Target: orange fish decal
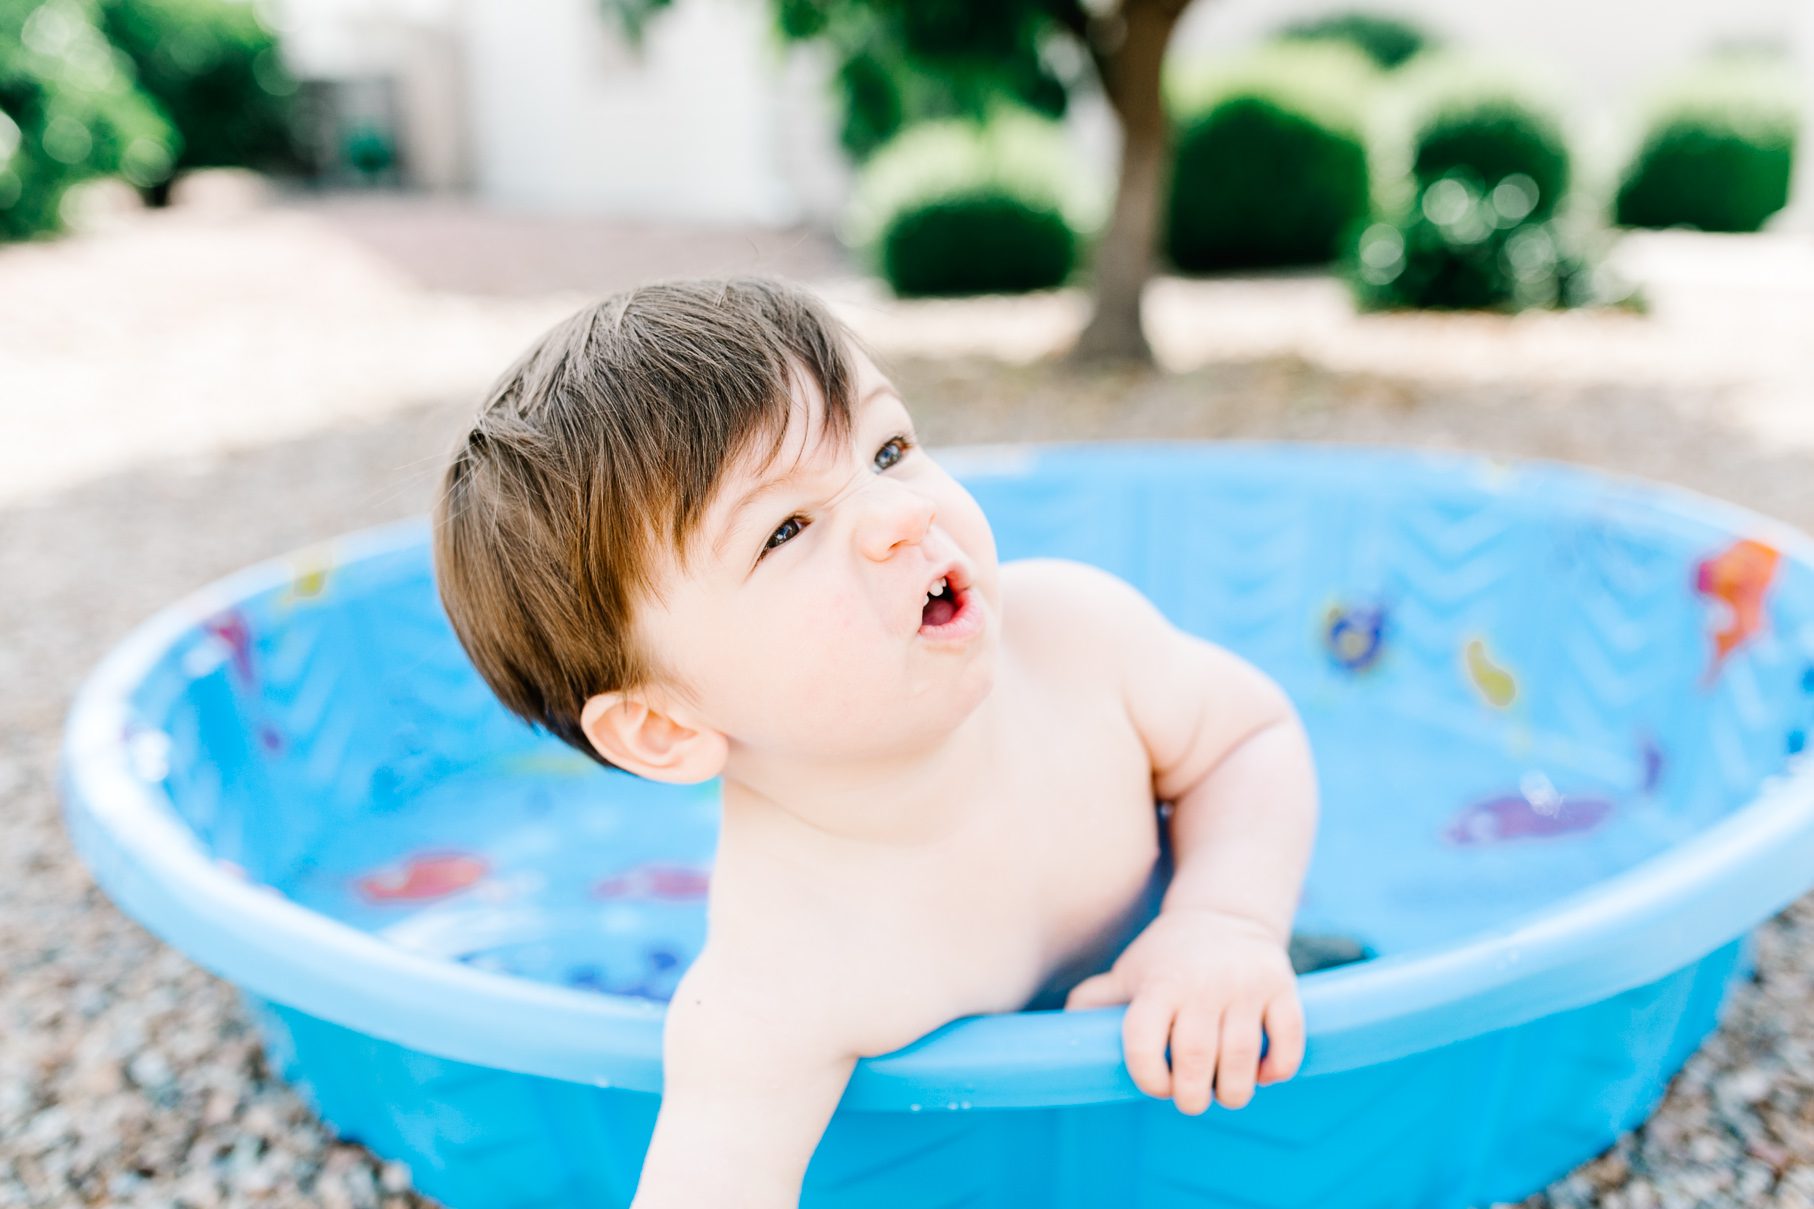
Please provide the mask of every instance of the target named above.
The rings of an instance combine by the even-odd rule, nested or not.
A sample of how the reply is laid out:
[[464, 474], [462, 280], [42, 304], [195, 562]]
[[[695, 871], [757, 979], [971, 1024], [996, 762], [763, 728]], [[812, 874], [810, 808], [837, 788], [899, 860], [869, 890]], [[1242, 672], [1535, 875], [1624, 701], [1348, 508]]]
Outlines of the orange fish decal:
[[1714, 633], [1715, 649], [1702, 684], [1712, 683], [1727, 658], [1736, 648], [1764, 629], [1764, 596], [1774, 577], [1780, 557], [1778, 550], [1760, 542], [1747, 539], [1737, 542], [1714, 557], [1701, 561], [1697, 566], [1695, 588], [1698, 593], [1723, 603], [1730, 612], [1723, 626]]
[[361, 895], [370, 901], [380, 902], [432, 900], [468, 888], [483, 878], [488, 871], [488, 864], [484, 858], [460, 852], [425, 852], [416, 854], [398, 866], [385, 868], [357, 879], [355, 885]]

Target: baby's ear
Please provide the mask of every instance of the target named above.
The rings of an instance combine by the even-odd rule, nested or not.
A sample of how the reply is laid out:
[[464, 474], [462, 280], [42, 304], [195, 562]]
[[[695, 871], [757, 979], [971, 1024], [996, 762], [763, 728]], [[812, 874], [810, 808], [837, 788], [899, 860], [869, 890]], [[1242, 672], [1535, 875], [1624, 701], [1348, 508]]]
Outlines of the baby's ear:
[[611, 691], [591, 697], [583, 707], [580, 726], [596, 750], [614, 764], [647, 779], [680, 784], [701, 783], [721, 774], [729, 748], [722, 733], [709, 729], [695, 729], [660, 711], [642, 698]]

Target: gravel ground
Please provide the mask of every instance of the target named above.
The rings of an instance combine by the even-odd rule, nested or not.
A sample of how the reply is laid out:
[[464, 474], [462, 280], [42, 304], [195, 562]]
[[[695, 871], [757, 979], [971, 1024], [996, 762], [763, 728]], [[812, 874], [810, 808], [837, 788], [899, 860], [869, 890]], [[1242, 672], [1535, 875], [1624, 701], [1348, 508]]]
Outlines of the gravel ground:
[[[1649, 290], [1651, 315], [1353, 316], [1330, 281], [1307, 275], [1154, 283], [1148, 313], [1165, 372], [1073, 372], [1042, 362], [1083, 320], [1079, 294], [907, 305], [890, 301], [813, 232], [709, 232], [574, 220], [531, 221], [418, 198], [268, 198], [234, 176], [202, 178], [176, 209], [152, 216], [100, 205], [82, 235], [55, 245], [0, 248], [0, 408], [8, 422], [0, 459], [0, 1066], [0, 1206], [418, 1206], [405, 1169], [336, 1140], [269, 1071], [232, 990], [119, 914], [74, 857], [60, 825], [54, 778], [59, 730], [80, 677], [137, 622], [182, 593], [250, 563], [325, 537], [427, 511], [441, 458], [491, 374], [536, 332], [598, 292], [666, 273], [774, 271], [810, 279], [881, 347], [932, 443], [1096, 437], [1268, 437], [1476, 449], [1589, 463], [1722, 495], [1814, 530], [1813, 242], [1665, 238], [1626, 244], [1620, 263]], [[1720, 1029], [1686, 1066], [1652, 1120], [1524, 1205], [1530, 1207], [1814, 1206], [1814, 896], [1760, 927], [1757, 979], [1736, 992]]]

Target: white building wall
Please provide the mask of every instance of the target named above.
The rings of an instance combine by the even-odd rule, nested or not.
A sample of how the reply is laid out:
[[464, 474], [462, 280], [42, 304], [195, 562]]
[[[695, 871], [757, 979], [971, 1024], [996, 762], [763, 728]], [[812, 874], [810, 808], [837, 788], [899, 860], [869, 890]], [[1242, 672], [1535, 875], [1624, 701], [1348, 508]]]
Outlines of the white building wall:
[[768, 29], [767, 4], [740, 0], [681, 0], [648, 24], [642, 54], [634, 53], [595, 0], [550, 0], [508, 5], [485, 0], [461, 0], [454, 15], [465, 54], [474, 181], [481, 194], [500, 203], [530, 208], [725, 223], [783, 224], [798, 219], [801, 207], [790, 177], [819, 170], [798, 165], [800, 139], [789, 127], [804, 120], [790, 103]]

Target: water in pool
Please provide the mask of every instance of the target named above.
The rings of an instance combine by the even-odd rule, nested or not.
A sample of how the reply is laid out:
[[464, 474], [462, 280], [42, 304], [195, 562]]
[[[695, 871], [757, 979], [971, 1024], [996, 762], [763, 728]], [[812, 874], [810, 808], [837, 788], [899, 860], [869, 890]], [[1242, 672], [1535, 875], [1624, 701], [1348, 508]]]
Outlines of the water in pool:
[[[659, 785], [609, 772], [554, 744], [555, 756], [533, 763], [500, 764], [440, 783], [402, 809], [335, 830], [276, 887], [303, 905], [415, 951], [563, 986], [666, 1000], [704, 939], [707, 882], [715, 844], [718, 782], [689, 787]], [[1306, 711], [1324, 797], [1319, 831], [1296, 926], [1303, 931], [1347, 932], [1384, 955], [1442, 943], [1547, 907], [1669, 847], [1700, 826], [1677, 817], [1642, 781], [1618, 785], [1589, 773], [1418, 730], [1404, 719], [1382, 715], [1378, 725]]]

